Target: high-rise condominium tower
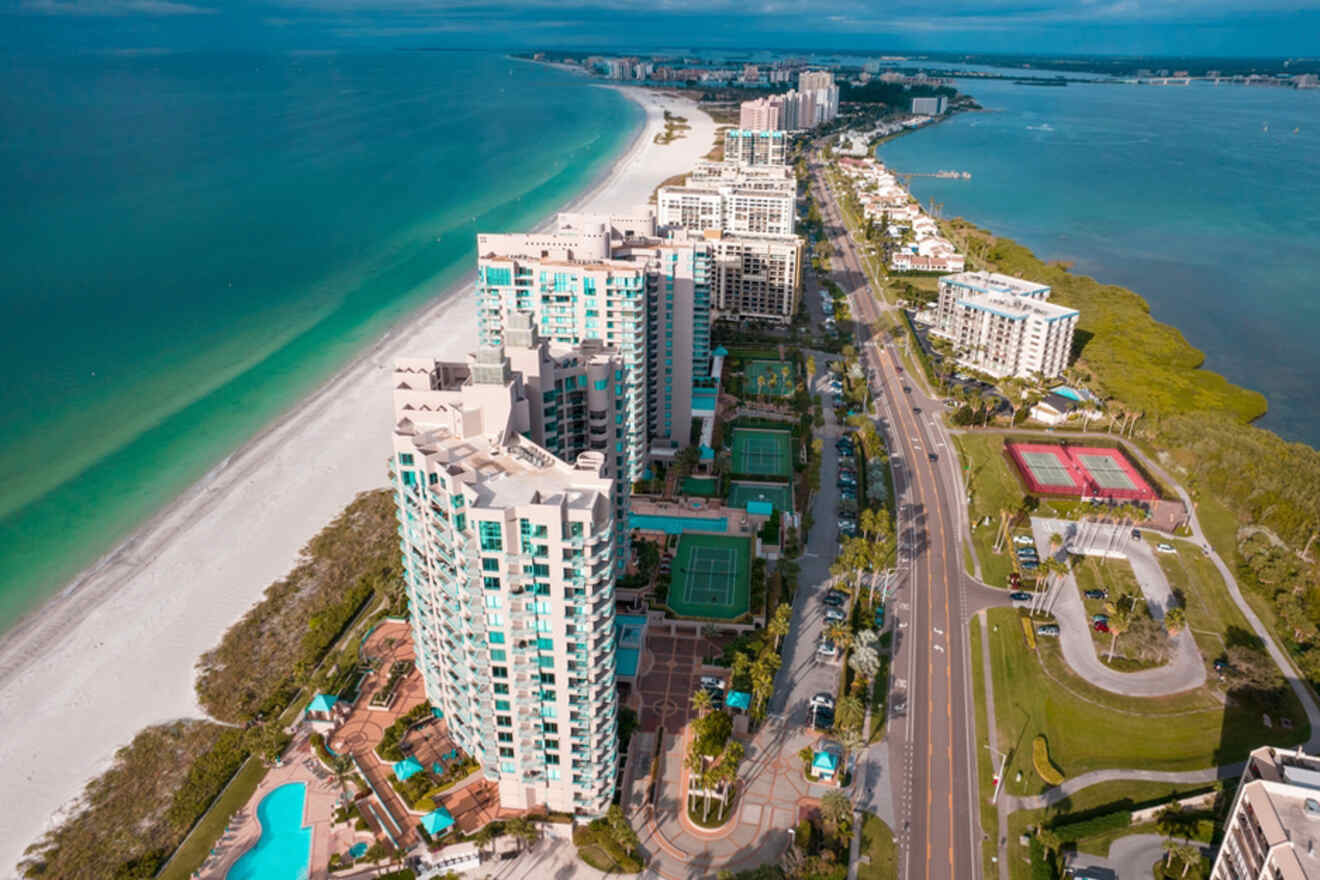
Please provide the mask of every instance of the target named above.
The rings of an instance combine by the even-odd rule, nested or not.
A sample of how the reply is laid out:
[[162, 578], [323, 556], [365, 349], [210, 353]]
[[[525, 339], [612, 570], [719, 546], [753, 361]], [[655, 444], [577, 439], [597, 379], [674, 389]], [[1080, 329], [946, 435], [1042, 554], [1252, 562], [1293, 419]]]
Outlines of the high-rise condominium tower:
[[[618, 354], [597, 344], [576, 350], [553, 350], [532, 336], [532, 345], [521, 347], [519, 357], [535, 364], [535, 385], [511, 367], [511, 359], [500, 347], [485, 347], [463, 364], [401, 359], [394, 371], [393, 469], [415, 649], [429, 701], [440, 709], [457, 744], [480, 761], [487, 778], [497, 782], [501, 804], [515, 809], [537, 806], [589, 815], [603, 813], [612, 799], [617, 759], [614, 621], [616, 523], [607, 453], [591, 449], [567, 463], [546, 448], [564, 440], [563, 424], [580, 406], [592, 426], [612, 420], [623, 370]], [[532, 418], [533, 407], [550, 399], [561, 407], [556, 426]], [[546, 444], [530, 438], [546, 434]]]

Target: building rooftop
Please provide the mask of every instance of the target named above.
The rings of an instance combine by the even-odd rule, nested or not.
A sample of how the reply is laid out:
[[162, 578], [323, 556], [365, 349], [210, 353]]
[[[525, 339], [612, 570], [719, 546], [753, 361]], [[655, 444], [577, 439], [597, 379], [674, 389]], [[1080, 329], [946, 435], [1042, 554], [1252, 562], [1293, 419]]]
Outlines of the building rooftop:
[[1029, 317], [1037, 317], [1047, 321], [1051, 321], [1079, 315], [1077, 310], [1046, 301], [999, 293], [982, 293], [981, 295], [958, 300], [959, 304], [991, 312], [1013, 320], [1024, 320]]
[[995, 293], [1018, 297], [1033, 296], [1048, 296], [1050, 288], [1046, 285], [1002, 274], [981, 271], [983, 272], [965, 272], [942, 277], [939, 281], [968, 288], [981, 293]]

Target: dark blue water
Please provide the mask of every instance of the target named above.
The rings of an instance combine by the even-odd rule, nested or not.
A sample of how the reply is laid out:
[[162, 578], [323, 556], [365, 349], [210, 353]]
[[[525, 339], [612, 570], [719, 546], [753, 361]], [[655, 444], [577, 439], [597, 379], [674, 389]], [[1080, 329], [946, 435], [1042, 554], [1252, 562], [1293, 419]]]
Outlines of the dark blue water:
[[1206, 367], [1267, 395], [1270, 410], [1260, 423], [1287, 438], [1320, 446], [1320, 361], [1314, 346], [1320, 335], [1320, 91], [1232, 86], [1151, 87], [1089, 85], [1048, 88], [969, 80], [958, 84], [990, 112], [963, 115], [879, 147], [879, 158], [901, 171], [966, 170], [974, 175], [970, 181], [914, 178], [913, 191], [924, 202], [942, 202], [945, 216], [961, 216], [1026, 245], [1045, 260], [1071, 260], [1076, 271], [1135, 290], [1149, 302], [1154, 316], [1176, 327], [1207, 356]]
[[0, 627], [74, 575], [382, 333], [472, 267], [476, 229], [528, 227], [587, 187], [628, 143], [643, 118], [640, 109], [619, 95], [553, 69], [485, 53], [398, 53], [365, 55], [91, 57], [0, 62], [0, 266], [0, 599]]

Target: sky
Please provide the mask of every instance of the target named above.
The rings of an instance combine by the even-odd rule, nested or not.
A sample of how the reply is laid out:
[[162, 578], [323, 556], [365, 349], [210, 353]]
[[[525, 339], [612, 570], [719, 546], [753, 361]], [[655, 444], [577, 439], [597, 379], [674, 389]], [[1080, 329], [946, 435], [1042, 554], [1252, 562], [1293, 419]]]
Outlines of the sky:
[[651, 0], [642, 3], [631, 0], [447, 0], [0, 0], [0, 48], [9, 51], [78, 50], [322, 49], [421, 47], [500, 49], [544, 48], [645, 49], [714, 48], [819, 49], [835, 51], [947, 51], [1020, 53], [1280, 57], [1320, 55], [1320, 0]]

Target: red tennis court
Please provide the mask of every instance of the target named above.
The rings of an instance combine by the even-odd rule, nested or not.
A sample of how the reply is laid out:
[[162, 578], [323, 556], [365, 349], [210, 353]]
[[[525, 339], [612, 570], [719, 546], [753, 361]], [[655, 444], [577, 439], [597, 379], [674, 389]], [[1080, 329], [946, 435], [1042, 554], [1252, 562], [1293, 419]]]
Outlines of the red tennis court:
[[1159, 496], [1129, 459], [1117, 448], [1007, 442], [1006, 448], [1029, 491], [1039, 494], [1074, 495], [1084, 498], [1124, 501], [1155, 501]]

